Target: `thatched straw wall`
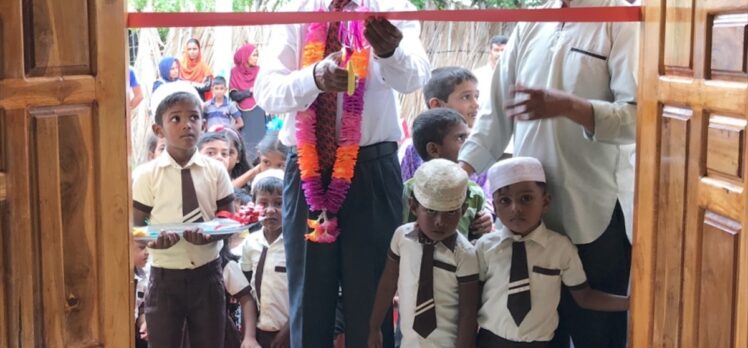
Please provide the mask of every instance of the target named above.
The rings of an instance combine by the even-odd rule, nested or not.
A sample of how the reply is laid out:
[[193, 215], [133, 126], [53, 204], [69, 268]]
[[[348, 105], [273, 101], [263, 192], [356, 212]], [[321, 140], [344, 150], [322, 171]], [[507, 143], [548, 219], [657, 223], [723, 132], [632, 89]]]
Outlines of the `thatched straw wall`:
[[[132, 131], [133, 157], [137, 164], [144, 161], [147, 153], [146, 145], [152, 121], [147, 112], [151, 87], [157, 76], [157, 64], [163, 54], [181, 57], [184, 44], [188, 39], [194, 37], [201, 41], [203, 52], [203, 58], [209, 65], [215, 66], [217, 53], [214, 49], [215, 35], [215, 28], [182, 28], [169, 30], [165, 44], [161, 42], [156, 29], [143, 29], [139, 30], [138, 51], [134, 67], [143, 88], [145, 99], [139, 108], [133, 111], [132, 120]], [[473, 23], [423, 22], [421, 38], [426, 49], [433, 67], [457, 65], [473, 69], [486, 63], [489, 39], [496, 34], [508, 34], [514, 24], [502, 23]], [[231, 27], [231, 52], [220, 52], [231, 58], [235, 49], [248, 42], [256, 43], [261, 51], [268, 41], [271, 26]], [[410, 94], [401, 96], [401, 116], [409, 121], [425, 108], [420, 90]]]

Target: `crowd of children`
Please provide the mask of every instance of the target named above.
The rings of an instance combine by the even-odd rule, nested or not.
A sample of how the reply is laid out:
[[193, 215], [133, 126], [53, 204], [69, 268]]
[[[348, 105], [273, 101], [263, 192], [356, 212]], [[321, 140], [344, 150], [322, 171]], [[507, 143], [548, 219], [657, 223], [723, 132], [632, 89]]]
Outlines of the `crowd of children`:
[[[427, 109], [413, 120], [411, 142], [403, 143], [403, 224], [394, 232], [370, 318], [368, 347], [383, 347], [381, 327], [395, 299], [399, 314], [400, 347], [548, 347], [559, 321], [557, 311], [563, 283], [580, 307], [600, 311], [626, 311], [629, 298], [590, 289], [575, 246], [568, 238], [545, 227], [542, 216], [551, 204], [542, 163], [531, 157], [515, 157], [495, 163], [486, 174], [469, 176], [457, 163], [459, 150], [468, 137], [478, 112], [478, 80], [469, 70], [459, 67], [436, 68], [423, 90]], [[180, 234], [164, 231], [153, 242], [134, 241], [132, 252], [136, 294], [135, 325], [137, 347], [221, 347], [289, 347], [289, 299], [282, 222], [285, 161], [289, 150], [270, 129], [259, 142], [247, 146], [241, 129], [246, 127], [243, 110], [232, 101], [237, 95], [247, 99], [252, 92], [231, 90], [222, 76], [211, 76], [211, 98], [203, 103], [193, 86], [180, 86], [180, 61], [166, 56], [159, 66], [162, 77], [154, 85], [151, 105], [154, 122], [148, 144], [148, 160], [133, 171], [134, 225], [210, 221], [220, 211], [234, 212], [251, 203], [263, 216], [261, 228], [217, 240], [195, 229]], [[240, 48], [237, 64], [252, 61], [245, 69], [254, 82], [257, 55], [253, 45]]]

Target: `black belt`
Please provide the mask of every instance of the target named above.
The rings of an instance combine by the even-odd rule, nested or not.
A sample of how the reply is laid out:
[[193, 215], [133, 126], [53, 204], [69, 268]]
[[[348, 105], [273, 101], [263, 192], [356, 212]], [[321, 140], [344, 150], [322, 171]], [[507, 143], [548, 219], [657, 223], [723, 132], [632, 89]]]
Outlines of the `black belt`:
[[[390, 155], [396, 152], [398, 148], [397, 142], [381, 142], [375, 144], [359, 147], [358, 161], [364, 161], [371, 160]], [[293, 154], [297, 154], [297, 147], [293, 146], [289, 151]]]

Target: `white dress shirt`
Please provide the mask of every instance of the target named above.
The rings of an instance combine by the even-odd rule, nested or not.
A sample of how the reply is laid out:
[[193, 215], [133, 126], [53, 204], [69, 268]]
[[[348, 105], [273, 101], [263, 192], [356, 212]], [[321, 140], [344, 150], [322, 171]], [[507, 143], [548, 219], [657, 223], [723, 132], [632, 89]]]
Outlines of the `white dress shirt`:
[[[618, 181], [621, 172], [632, 173], [628, 157], [635, 141], [636, 119], [636, 81], [638, 53], [638, 23], [556, 23], [538, 22], [534, 23], [519, 23], [512, 34], [494, 75], [495, 81], [491, 92], [492, 112], [479, 117], [473, 132], [462, 148], [459, 159], [468, 163], [479, 172], [484, 171], [501, 156], [512, 135], [514, 135], [514, 155], [538, 158], [542, 162], [548, 178], [548, 189], [556, 203], [552, 204], [544, 220], [550, 228], [570, 236], [575, 244], [585, 244], [595, 241], [607, 227], [619, 196], [633, 192], [633, 178]], [[594, 133], [586, 132], [582, 126], [565, 117], [513, 122], [506, 117], [502, 106], [509, 97], [510, 87], [518, 83], [528, 87], [558, 89], [589, 100], [594, 108]], [[627, 6], [625, 0], [574, 0], [571, 7], [612, 6]], [[545, 7], [561, 7], [561, 0], [552, 0]], [[622, 203], [632, 200], [620, 196]]]
[[[403, 34], [403, 38], [393, 55], [387, 58], [378, 58], [372, 53], [369, 62], [369, 70], [365, 92], [360, 145], [364, 146], [386, 141], [399, 141], [402, 136], [399, 120], [399, 107], [395, 92], [409, 93], [423, 86], [430, 78], [430, 64], [420, 41], [420, 24], [416, 21], [393, 21]], [[287, 113], [280, 135], [281, 142], [289, 146], [295, 145], [295, 114], [308, 108], [321, 92], [316, 86], [313, 74], [313, 65], [303, 68], [301, 57], [308, 24], [278, 25], [273, 30], [269, 47], [261, 51], [261, 68], [255, 83], [254, 95], [258, 105], [270, 114]], [[365, 6], [371, 11], [402, 11], [415, 10], [414, 5], [402, 0], [364, 1]], [[316, 11], [329, 8], [331, 0], [303, 0], [291, 4], [285, 11]], [[347, 11], [357, 10], [363, 0], [353, 0], [343, 9]], [[338, 98], [338, 134], [340, 131], [340, 118], [342, 107], [342, 92]]]
[[[513, 234], [506, 228], [483, 236], [476, 244], [476, 251], [479, 263], [481, 281], [485, 283], [483, 287], [482, 304], [478, 313], [478, 325], [505, 339], [517, 342], [550, 341], [558, 324], [557, 308], [561, 292], [561, 282], [572, 289], [586, 286], [586, 276], [576, 248], [567, 237], [548, 229], [542, 224], [524, 238]], [[512, 242], [516, 241], [525, 241], [530, 282], [531, 302], [531, 309], [518, 327], [507, 307], [508, 290], [512, 257]]]
[[[252, 288], [252, 295], [258, 304], [259, 312], [259, 317], [257, 321], [257, 328], [266, 331], [278, 331], [287, 323], [289, 315], [289, 305], [288, 284], [284, 243], [282, 235], [278, 236], [274, 242], [269, 245], [264, 234], [264, 229], [250, 234], [245, 242], [240, 263], [243, 272], [253, 272], [250, 284]], [[264, 247], [268, 248], [264, 265], [261, 289], [261, 299], [257, 300], [257, 289], [255, 288], [258, 265]]]
[[391, 241], [390, 257], [399, 262], [398, 292], [399, 296], [399, 310], [402, 335], [401, 347], [413, 347], [430, 348], [435, 347], [452, 348], [456, 345], [457, 333], [459, 297], [458, 286], [461, 282], [477, 281], [478, 269], [478, 263], [474, 247], [462, 234], [457, 233], [453, 244], [437, 242], [434, 249], [433, 296], [437, 320], [437, 327], [427, 338], [423, 338], [413, 329], [423, 248], [418, 239], [418, 231], [415, 227], [415, 223], [407, 223], [396, 230]]

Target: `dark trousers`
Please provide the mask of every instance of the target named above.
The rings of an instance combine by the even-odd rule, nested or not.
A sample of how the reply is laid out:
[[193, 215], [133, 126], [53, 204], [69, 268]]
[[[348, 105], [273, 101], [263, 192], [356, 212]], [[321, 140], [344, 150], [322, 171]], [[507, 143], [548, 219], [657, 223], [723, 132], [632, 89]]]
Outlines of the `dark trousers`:
[[203, 266], [190, 270], [178, 270], [153, 267], [151, 271], [149, 287], [145, 301], [145, 313], [148, 327], [149, 341], [149, 346], [155, 348], [168, 348], [179, 347], [183, 337], [183, 327], [188, 332], [190, 347], [201, 347], [222, 348], [224, 343], [225, 323], [227, 318], [225, 310], [225, 293], [222, 276], [221, 261], [218, 259]]
[[[342, 288], [343, 315], [345, 319], [345, 335], [346, 347], [366, 347], [369, 319], [379, 280], [393, 232], [402, 222], [402, 184], [395, 143], [381, 143], [361, 148], [352, 184], [338, 217], [341, 234], [335, 243], [328, 244], [306, 242], [308, 208], [303, 192], [300, 187], [300, 176], [297, 163], [297, 155], [292, 151], [287, 160], [283, 199], [283, 232], [286, 251], [290, 305], [289, 321], [292, 348], [328, 347], [332, 345], [339, 284]], [[393, 347], [393, 329], [391, 309], [382, 325], [384, 347]]]
[[257, 145], [262, 140], [266, 133], [266, 115], [264, 110], [258, 106], [255, 106], [252, 110], [242, 111], [241, 115], [244, 125], [240, 132], [246, 151], [245, 151], [248, 162], [253, 163], [258, 157]]
[[[620, 295], [627, 295], [628, 291], [631, 257], [631, 245], [626, 235], [624, 216], [619, 203], [617, 204], [608, 227], [598, 239], [591, 243], [577, 245], [578, 253], [582, 262], [590, 286], [594, 289]], [[626, 348], [627, 336], [627, 312], [605, 312], [593, 311], [580, 308], [572, 298], [568, 288], [563, 286], [559, 308], [559, 325], [551, 345], [554, 348], [564, 348], [569, 347], [569, 334], [576, 348]]]
[[274, 340], [278, 333], [278, 331], [265, 331], [258, 329], [256, 329], [256, 340], [260, 345], [261, 347], [266, 348], [270, 348], [272, 344], [273, 340]]
[[549, 348], [549, 342], [543, 342], [539, 341], [531, 342], [516, 342], [508, 340], [496, 335], [490, 331], [482, 328], [478, 331], [476, 348]]

